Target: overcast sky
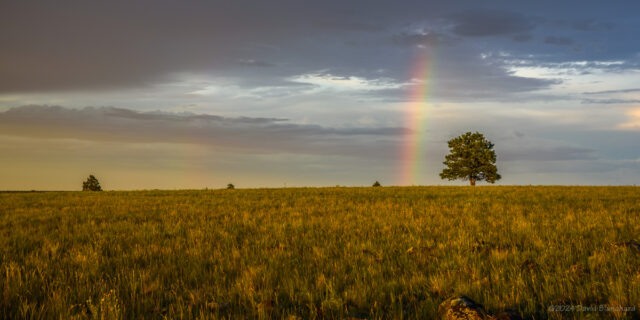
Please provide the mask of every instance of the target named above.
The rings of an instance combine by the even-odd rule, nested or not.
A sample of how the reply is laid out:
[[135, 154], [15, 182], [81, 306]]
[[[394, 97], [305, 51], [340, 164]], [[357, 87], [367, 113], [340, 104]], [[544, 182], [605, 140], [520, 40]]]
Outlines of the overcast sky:
[[[439, 178], [447, 140], [467, 131], [480, 131], [495, 144], [498, 169], [504, 178], [498, 184], [635, 184], [640, 182], [640, 43], [638, 39], [640, 3], [632, 1], [289, 1], [0, 1], [0, 190], [77, 190], [88, 175], [95, 174], [106, 189], [221, 188], [232, 182], [238, 187], [370, 185], [377, 179], [384, 185], [414, 184], [419, 185], [452, 184]], [[409, 164], [402, 154], [415, 133], [420, 135], [418, 162], [409, 182], [400, 178]], [[422, 111], [419, 127], [409, 118], [417, 105]], [[426, 77], [419, 70], [427, 64]], [[423, 90], [425, 95], [411, 94]]]

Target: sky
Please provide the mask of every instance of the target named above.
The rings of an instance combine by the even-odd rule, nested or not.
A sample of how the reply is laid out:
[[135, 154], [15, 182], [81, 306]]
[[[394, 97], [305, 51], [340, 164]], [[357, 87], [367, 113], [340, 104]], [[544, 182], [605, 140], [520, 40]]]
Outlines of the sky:
[[308, 186], [367, 186], [378, 180], [383, 185], [461, 185], [467, 182], [440, 180], [448, 140], [468, 131], [479, 131], [494, 143], [502, 185], [632, 185], [640, 182], [640, 43], [638, 39], [640, 3], [632, 1], [329, 1], [4, 1], [0, 0], [0, 190], [79, 190], [89, 173], [97, 177], [105, 190], [221, 188], [232, 182], [237, 188]]

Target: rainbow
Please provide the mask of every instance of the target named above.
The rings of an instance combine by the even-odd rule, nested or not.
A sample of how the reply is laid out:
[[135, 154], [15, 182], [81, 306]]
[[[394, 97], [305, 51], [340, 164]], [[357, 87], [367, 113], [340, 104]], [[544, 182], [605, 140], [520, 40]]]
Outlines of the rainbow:
[[430, 86], [433, 80], [433, 71], [434, 51], [432, 47], [419, 47], [417, 51], [411, 74], [408, 107], [406, 111], [405, 127], [409, 130], [405, 133], [402, 148], [402, 152], [400, 180], [400, 185], [414, 185], [419, 182], [422, 166], [424, 166], [424, 144], [423, 140], [426, 135], [426, 116], [428, 109], [428, 102]]

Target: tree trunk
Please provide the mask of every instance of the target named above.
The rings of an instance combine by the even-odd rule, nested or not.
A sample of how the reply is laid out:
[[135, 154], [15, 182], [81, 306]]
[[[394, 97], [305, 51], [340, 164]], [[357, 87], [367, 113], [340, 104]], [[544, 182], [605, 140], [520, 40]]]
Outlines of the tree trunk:
[[476, 178], [472, 176], [471, 178], [470, 176], [470, 186], [475, 186], [476, 180]]

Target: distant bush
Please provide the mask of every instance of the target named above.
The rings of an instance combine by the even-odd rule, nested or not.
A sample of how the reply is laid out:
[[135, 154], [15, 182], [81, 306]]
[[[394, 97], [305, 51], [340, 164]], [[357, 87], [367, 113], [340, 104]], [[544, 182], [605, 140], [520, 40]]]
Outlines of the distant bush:
[[83, 182], [82, 190], [85, 191], [102, 191], [102, 189], [98, 180], [94, 175], [90, 175], [85, 182]]
[[379, 181], [375, 181], [373, 185], [371, 186], [376, 187], [381, 187], [381, 183], [380, 185]]
[[227, 186], [227, 189], [235, 189], [235, 186], [233, 184], [229, 183]]

